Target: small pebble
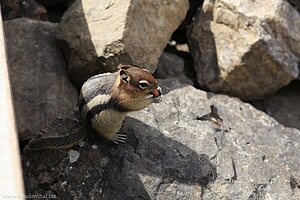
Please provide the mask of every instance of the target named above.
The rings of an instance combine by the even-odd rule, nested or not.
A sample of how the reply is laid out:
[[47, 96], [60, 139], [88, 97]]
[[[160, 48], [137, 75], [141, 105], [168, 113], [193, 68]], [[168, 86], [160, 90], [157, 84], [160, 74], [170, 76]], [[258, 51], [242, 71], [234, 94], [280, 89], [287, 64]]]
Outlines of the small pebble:
[[69, 150], [68, 154], [69, 156], [70, 163], [73, 163], [77, 161], [80, 155], [81, 154], [77, 151], [73, 150]]
[[83, 142], [82, 140], [79, 144], [80, 147], [83, 147], [85, 144], [84, 140]]
[[64, 181], [60, 184], [63, 186], [65, 186], [67, 183], [67, 181]]

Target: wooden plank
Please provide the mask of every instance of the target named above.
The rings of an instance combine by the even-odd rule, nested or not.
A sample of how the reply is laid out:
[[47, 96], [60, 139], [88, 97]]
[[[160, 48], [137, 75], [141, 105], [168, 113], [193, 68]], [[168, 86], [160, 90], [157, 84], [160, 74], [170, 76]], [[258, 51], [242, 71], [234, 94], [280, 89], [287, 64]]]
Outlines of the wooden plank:
[[[0, 17], [0, 199], [22, 199], [19, 197], [23, 197], [24, 192], [22, 172], [21, 164], [19, 147], [18, 142], [18, 137], [16, 127], [12, 95], [9, 77], [9, 71], [7, 61], [4, 36], [3, 25], [2, 17]], [[2, 16], [1, 13], [1, 8], [0, 11], [0, 16]]]

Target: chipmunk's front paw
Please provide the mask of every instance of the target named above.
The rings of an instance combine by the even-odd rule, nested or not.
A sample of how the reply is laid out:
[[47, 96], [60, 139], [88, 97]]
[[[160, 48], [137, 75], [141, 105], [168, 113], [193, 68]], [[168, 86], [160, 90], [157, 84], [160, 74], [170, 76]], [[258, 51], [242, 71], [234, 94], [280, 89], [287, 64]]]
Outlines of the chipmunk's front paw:
[[127, 136], [126, 135], [117, 133], [117, 135], [116, 133], [112, 139], [112, 143], [113, 142], [116, 144], [122, 143], [126, 143], [127, 141]]

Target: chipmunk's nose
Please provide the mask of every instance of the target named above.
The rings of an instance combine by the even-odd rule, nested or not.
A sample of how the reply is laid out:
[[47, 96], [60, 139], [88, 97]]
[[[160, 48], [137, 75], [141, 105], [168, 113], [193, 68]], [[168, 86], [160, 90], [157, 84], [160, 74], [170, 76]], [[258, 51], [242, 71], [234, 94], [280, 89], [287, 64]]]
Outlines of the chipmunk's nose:
[[161, 87], [158, 86], [157, 88], [152, 91], [154, 92], [152, 92], [154, 97], [158, 97], [161, 96], [162, 92]]
[[157, 88], [152, 91], [154, 101], [152, 102], [157, 103], [162, 101], [161, 97], [162, 93], [162, 91], [161, 87], [158, 86]]

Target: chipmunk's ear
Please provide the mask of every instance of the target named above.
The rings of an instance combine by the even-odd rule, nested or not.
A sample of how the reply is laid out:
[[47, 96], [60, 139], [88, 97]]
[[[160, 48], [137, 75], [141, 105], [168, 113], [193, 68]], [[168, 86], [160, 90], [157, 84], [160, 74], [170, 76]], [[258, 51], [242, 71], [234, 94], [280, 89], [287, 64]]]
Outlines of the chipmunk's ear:
[[141, 69], [149, 73], [151, 72], [149, 70], [144, 68], [145, 69]]
[[132, 67], [133, 66], [120, 64], [117, 68], [119, 70], [124, 69], [122, 70], [126, 70]]
[[119, 72], [120, 77], [121, 81], [125, 83], [129, 83], [130, 79], [130, 77], [126, 70], [121, 68]]

